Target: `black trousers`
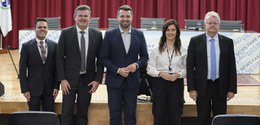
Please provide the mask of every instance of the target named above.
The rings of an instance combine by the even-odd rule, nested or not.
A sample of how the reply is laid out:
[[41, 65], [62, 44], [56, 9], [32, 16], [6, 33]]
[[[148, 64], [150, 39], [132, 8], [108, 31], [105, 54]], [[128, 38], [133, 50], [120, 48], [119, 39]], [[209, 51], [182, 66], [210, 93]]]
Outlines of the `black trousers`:
[[153, 82], [152, 80], [153, 86], [153, 109], [154, 121], [154, 125], [181, 125], [181, 117], [183, 110], [184, 98], [183, 94], [184, 90], [184, 80], [182, 79], [178, 79], [175, 81], [174, 82], [165, 80], [161, 78], [153, 78]]
[[54, 98], [52, 94], [42, 94], [44, 95], [36, 96], [31, 95], [30, 101], [28, 102], [29, 110], [32, 111], [49, 111], [53, 112], [54, 110]]
[[71, 92], [67, 95], [63, 95], [62, 106], [61, 125], [73, 125], [73, 115], [75, 100], [77, 100], [77, 104], [76, 102], [77, 108], [76, 118], [77, 125], [88, 125], [88, 108], [90, 104], [91, 98], [91, 94], [87, 92], [89, 92], [91, 88], [91, 86], [88, 86], [88, 83], [86, 83], [86, 77], [83, 75], [81, 75], [79, 79], [78, 87], [73, 87], [68, 91]]
[[[208, 80], [207, 88], [207, 92], [205, 96], [200, 96], [198, 95], [196, 103], [197, 112], [198, 116], [199, 125], [211, 125], [211, 116], [213, 117], [219, 114], [226, 114], [227, 104], [227, 98], [221, 98], [219, 92], [219, 81], [218, 79], [214, 81], [210, 80]], [[212, 110], [212, 114], [211, 112]]]

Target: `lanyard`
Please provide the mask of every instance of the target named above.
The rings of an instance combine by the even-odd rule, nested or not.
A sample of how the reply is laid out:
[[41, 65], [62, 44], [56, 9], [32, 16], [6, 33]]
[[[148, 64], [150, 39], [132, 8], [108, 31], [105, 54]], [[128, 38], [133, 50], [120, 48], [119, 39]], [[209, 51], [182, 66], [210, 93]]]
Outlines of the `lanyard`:
[[174, 50], [172, 50], [171, 56], [167, 47], [168, 61], [169, 59], [169, 67], [168, 65], [169, 72], [172, 72], [172, 68], [171, 65], [174, 52]]

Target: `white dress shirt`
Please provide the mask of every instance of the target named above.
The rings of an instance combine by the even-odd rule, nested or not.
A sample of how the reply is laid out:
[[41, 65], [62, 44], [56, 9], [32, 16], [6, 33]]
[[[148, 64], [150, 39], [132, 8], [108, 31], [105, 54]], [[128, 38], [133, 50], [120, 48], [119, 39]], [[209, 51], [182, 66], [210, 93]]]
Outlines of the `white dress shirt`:
[[128, 53], [130, 47], [131, 39], [131, 27], [128, 32], [124, 32], [121, 28], [119, 25], [119, 27], [121, 34], [125, 49], [126, 53]]
[[162, 53], [159, 52], [159, 48], [157, 45], [157, 47], [153, 49], [150, 55], [150, 57], [148, 63], [147, 70], [147, 74], [153, 77], [160, 77], [158, 76], [161, 71], [166, 72], [172, 73], [176, 73], [180, 74], [180, 78], [185, 78], [186, 76], [186, 63], [187, 51], [185, 48], [181, 47], [180, 49], [181, 55], [178, 53], [176, 56], [175, 51], [172, 58], [171, 65], [172, 71], [169, 71], [169, 56], [166, 48]]

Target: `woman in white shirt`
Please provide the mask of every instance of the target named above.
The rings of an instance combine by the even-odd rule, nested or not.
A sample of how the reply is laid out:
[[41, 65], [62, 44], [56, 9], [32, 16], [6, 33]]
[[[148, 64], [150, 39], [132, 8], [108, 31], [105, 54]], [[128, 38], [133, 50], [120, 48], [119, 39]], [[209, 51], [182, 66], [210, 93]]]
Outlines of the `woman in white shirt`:
[[150, 55], [147, 68], [147, 74], [153, 77], [152, 79], [153, 91], [153, 105], [154, 125], [181, 125], [181, 115], [183, 110], [184, 98], [183, 100], [184, 83], [184, 79], [182, 79], [186, 77], [186, 57], [187, 53], [185, 49], [181, 46], [180, 33], [180, 29], [178, 24], [175, 20], [171, 19], [166, 21], [162, 29], [162, 35], [160, 39], [159, 46], [153, 49]]

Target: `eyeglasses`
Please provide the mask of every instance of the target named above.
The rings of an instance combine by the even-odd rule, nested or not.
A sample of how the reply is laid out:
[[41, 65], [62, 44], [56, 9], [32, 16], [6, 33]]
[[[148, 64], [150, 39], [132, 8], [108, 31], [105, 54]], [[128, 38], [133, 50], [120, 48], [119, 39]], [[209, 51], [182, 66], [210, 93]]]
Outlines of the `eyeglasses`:
[[216, 22], [207, 22], [206, 24], [212, 25], [216, 25], [220, 23]]

